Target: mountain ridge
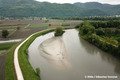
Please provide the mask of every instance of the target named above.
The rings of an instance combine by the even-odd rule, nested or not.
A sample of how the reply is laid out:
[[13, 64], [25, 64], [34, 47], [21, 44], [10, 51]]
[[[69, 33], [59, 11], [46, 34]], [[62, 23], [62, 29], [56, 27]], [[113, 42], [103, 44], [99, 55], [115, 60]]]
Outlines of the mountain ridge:
[[[0, 2], [0, 16], [11, 17], [31, 17], [29, 16], [34, 17], [73, 17], [77, 16], [81, 17], [94, 16], [103, 16], [116, 15], [120, 14], [120, 5], [117, 5], [103, 4], [96, 2], [81, 3], [67, 4], [68, 3], [64, 4], [53, 3], [45, 2], [40, 2], [32, 0], [0, 0], [1, 4]], [[111, 9], [115, 8], [113, 9], [116, 9], [111, 11]]]

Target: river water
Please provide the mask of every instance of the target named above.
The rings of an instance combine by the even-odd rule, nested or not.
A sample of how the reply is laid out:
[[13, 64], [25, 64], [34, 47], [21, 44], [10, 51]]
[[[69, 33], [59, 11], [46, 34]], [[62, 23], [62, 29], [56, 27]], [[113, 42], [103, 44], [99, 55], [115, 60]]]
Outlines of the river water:
[[[93, 45], [84, 40], [78, 35], [78, 31], [74, 29], [69, 29], [71, 30], [65, 30], [67, 31], [63, 34], [62, 38], [66, 48], [68, 58], [66, 59], [69, 64], [68, 66], [64, 65], [66, 64], [62, 62], [64, 61], [57, 61], [57, 60], [52, 61], [52, 59], [47, 58], [41, 55], [40, 50], [39, 52], [39, 47], [40, 45], [43, 41], [54, 37], [53, 31], [52, 33], [49, 33], [43, 36], [37, 37], [30, 46], [28, 50], [29, 50], [29, 59], [30, 63], [35, 70], [38, 67], [40, 67], [40, 72], [41, 80], [120, 80], [120, 59], [118, 59], [108, 53], [104, 52]], [[56, 63], [62, 65], [62, 67], [54, 64]]]

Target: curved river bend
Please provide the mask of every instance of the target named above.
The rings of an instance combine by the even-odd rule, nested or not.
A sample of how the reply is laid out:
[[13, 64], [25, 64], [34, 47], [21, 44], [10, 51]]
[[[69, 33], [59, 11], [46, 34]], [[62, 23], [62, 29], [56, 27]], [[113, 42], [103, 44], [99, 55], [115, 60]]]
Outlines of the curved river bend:
[[[54, 37], [54, 33], [53, 32], [36, 38], [30, 46], [28, 50], [29, 50], [29, 59], [30, 63], [35, 70], [38, 67], [40, 67], [41, 73], [40, 72], [41, 80], [120, 80], [120, 60], [114, 57], [108, 53], [106, 53], [99, 49], [93, 45], [84, 40], [78, 35], [78, 31], [74, 29], [69, 29], [71, 30], [66, 30], [62, 37], [62, 42], [63, 40], [64, 45], [66, 48], [65, 50], [67, 51], [66, 56], [66, 57], [59, 60], [55, 59], [52, 59], [44, 56], [40, 53], [40, 49], [39, 48], [40, 44], [44, 42], [46, 40], [50, 39]], [[108, 76], [116, 76], [119, 77], [114, 79], [112, 78], [105, 78]], [[105, 77], [101, 79], [99, 78], [94, 78], [97, 76], [103, 77]], [[85, 78], [89, 78], [88, 77], [93, 79], [87, 79]]]

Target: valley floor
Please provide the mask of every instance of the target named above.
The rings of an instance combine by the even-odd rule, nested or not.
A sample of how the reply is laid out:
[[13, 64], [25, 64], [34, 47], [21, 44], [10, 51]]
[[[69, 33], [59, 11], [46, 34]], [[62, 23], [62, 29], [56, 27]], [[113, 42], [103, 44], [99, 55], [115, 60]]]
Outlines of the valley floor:
[[[76, 26], [76, 25], [81, 23], [83, 21], [77, 20], [79, 21], [74, 21], [70, 20], [64, 22], [65, 21], [54, 20], [48, 20], [50, 21], [46, 23], [44, 20], [9, 20], [5, 21], [0, 21], [1, 25], [0, 23], [0, 41], [9, 40], [19, 39], [23, 39], [36, 32], [47, 29], [55, 28], [63, 25], [62, 24], [62, 23], [66, 24], [64, 23], [66, 22], [67, 25], [63, 26], [64, 27], [71, 27]], [[0, 80], [5, 80], [5, 68], [6, 58], [7, 54], [2, 54], [4, 55], [0, 55]], [[2, 38], [2, 31], [3, 29], [7, 29], [9, 32], [10, 33], [9, 37], [5, 38]], [[45, 27], [34, 27], [35, 24], [36, 25], [41, 25], [39, 26], [44, 25], [48, 25], [51, 24], [51, 26]], [[33, 27], [29, 27], [31, 24]], [[21, 29], [17, 30], [18, 26], [19, 28]], [[69, 23], [69, 25], [67, 24]]]

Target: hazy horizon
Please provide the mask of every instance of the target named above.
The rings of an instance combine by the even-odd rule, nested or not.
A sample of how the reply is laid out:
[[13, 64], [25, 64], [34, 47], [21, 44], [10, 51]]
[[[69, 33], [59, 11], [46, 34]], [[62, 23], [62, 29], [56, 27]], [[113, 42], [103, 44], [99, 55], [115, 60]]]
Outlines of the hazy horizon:
[[120, 1], [118, 0], [113, 0], [115, 1], [111, 0], [83, 0], [85, 1], [81, 0], [37, 0], [35, 1], [44, 2], [57, 3], [63, 4], [66, 3], [71, 3], [72, 4], [78, 2], [82, 3], [91, 2], [97, 2], [105, 4], [111, 4], [115, 5], [116, 4], [120, 4]]

